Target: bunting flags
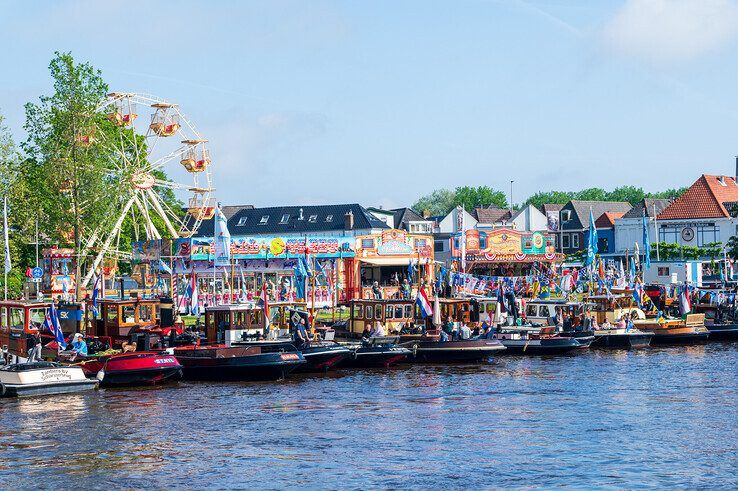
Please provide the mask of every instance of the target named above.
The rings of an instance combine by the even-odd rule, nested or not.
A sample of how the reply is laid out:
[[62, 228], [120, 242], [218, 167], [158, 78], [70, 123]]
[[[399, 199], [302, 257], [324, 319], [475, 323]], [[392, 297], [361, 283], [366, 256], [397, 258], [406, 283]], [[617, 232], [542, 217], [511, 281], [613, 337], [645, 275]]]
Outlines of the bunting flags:
[[651, 254], [651, 250], [649, 234], [649, 229], [647, 219], [644, 212], [643, 221], [643, 234], [644, 256], [644, 265], [645, 269], [650, 269], [651, 265], [650, 254]]
[[53, 301], [46, 312], [43, 327], [50, 331], [54, 336], [55, 339], [61, 350], [65, 350], [67, 346], [62, 330], [60, 326], [56, 308]]

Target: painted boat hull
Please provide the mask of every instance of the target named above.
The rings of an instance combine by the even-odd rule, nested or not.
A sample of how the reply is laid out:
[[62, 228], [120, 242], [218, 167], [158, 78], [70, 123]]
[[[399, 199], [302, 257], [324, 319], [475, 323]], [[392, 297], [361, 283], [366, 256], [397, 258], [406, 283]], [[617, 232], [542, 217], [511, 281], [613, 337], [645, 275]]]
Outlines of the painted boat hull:
[[11, 366], [0, 369], [0, 396], [9, 397], [20, 397], [80, 392], [95, 389], [98, 384], [98, 380], [91, 380], [86, 378], [81, 368], [77, 367], [70, 367], [54, 363], [40, 362], [36, 363], [22, 364], [24, 366]]
[[718, 325], [708, 325], [706, 326], [709, 332], [709, 340], [728, 341], [733, 341], [738, 340], [738, 324], [722, 324]]
[[395, 346], [370, 346], [368, 347], [358, 347], [352, 350], [352, 354], [339, 363], [339, 368], [388, 368], [399, 363], [413, 353], [407, 348]]
[[300, 352], [275, 352], [261, 353], [258, 348], [250, 347], [221, 347], [217, 348], [207, 347], [193, 349], [189, 347], [184, 349], [175, 349], [174, 352], [177, 359], [183, 367], [183, 377], [188, 380], [235, 381], [278, 380], [284, 378], [291, 372], [306, 362], [304, 358]]
[[495, 354], [505, 350], [505, 346], [500, 341], [492, 339], [472, 340], [450, 341], [445, 342], [437, 341], [409, 341], [400, 345], [412, 350], [412, 354], [406, 361], [432, 363], [468, 363], [486, 360]]
[[591, 347], [601, 348], [634, 349], [645, 348], [649, 346], [654, 335], [651, 333], [640, 332], [642, 333], [615, 333], [596, 335]]
[[314, 373], [325, 372], [335, 367], [348, 357], [352, 355], [352, 351], [346, 347], [336, 344], [324, 346], [313, 346], [300, 350], [306, 362], [295, 370], [295, 373]]
[[182, 375], [182, 366], [173, 355], [164, 354], [156, 352], [135, 352], [119, 354], [88, 360], [81, 365], [87, 376], [92, 377], [97, 377], [102, 387], [131, 386], [153, 385], [181, 379]]
[[709, 335], [709, 331], [704, 332], [679, 333], [655, 333], [655, 334], [651, 341], [651, 346], [687, 345], [704, 344], [707, 342]]
[[506, 347], [505, 354], [534, 355], [557, 355], [569, 353], [578, 350], [582, 350], [582, 345], [576, 340], [572, 338], [552, 338], [525, 340], [519, 339], [505, 339], [499, 338], [500, 342]]

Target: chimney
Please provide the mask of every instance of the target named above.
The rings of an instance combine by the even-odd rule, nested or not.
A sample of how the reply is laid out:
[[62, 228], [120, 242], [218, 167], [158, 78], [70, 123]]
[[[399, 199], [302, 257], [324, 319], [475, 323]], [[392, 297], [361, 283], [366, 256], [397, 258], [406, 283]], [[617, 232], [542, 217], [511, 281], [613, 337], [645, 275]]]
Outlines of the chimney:
[[354, 216], [352, 212], [353, 211], [349, 211], [345, 214], [344, 221], [344, 226], [345, 230], [353, 230], [354, 226]]

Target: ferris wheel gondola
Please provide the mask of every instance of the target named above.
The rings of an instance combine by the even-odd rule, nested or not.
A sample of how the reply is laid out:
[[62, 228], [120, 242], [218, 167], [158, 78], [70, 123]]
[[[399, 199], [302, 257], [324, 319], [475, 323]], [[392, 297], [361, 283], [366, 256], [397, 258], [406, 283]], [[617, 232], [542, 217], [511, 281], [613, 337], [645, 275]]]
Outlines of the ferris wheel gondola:
[[[164, 235], [174, 238], [190, 237], [196, 232], [203, 220], [212, 218], [214, 211], [210, 153], [207, 147], [208, 140], [203, 138], [177, 105], [153, 96], [133, 93], [113, 92], [96, 108], [103, 123], [108, 124], [107, 132], [95, 127], [78, 137], [81, 146], [96, 144], [103, 145], [112, 157], [107, 177], [115, 184], [117, 197], [110, 205], [110, 219], [86, 238], [80, 257], [95, 256], [81, 284], [86, 287], [105, 257], [119, 255], [118, 244], [122, 227], [127, 217], [131, 217], [136, 240], [160, 239]], [[178, 206], [173, 206], [162, 197], [170, 191], [186, 201], [185, 212]], [[144, 107], [151, 112], [150, 118], [140, 117], [139, 112]]]

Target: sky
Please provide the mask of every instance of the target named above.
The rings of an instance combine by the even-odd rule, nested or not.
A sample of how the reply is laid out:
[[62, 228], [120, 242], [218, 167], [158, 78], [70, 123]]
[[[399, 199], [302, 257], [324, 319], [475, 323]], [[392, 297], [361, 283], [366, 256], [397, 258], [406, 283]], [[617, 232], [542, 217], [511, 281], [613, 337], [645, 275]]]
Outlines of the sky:
[[[51, 1], [0, 1], [0, 32], [4, 33], [0, 57], [0, 109], [17, 142], [23, 140], [23, 104], [51, 91], [48, 64], [55, 51], [71, 51], [74, 57], [101, 69], [112, 90], [147, 93], [176, 103], [209, 142], [216, 195], [222, 204], [282, 205], [352, 203], [389, 208], [411, 205], [418, 197], [438, 188], [485, 184], [508, 193], [512, 179], [514, 203], [538, 191], [633, 185], [652, 191], [689, 185], [703, 173], [734, 175], [738, 143], [738, 0], [575, 0], [335, 1]], [[177, 181], [188, 178], [175, 161], [166, 171]]]

